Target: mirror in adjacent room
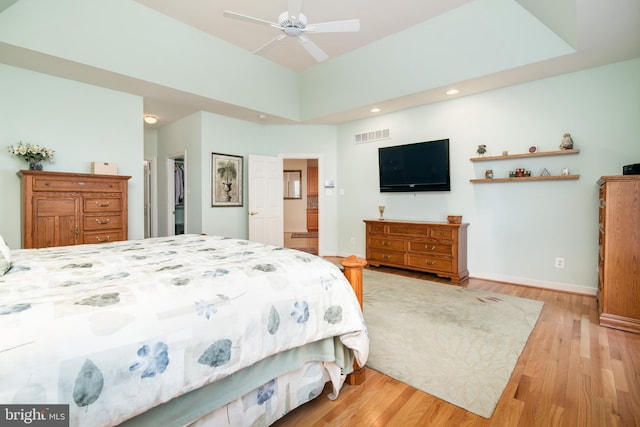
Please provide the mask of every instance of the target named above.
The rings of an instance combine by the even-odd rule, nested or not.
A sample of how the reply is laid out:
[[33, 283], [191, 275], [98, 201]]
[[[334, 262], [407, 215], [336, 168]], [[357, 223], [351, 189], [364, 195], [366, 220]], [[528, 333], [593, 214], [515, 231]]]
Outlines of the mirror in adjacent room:
[[284, 199], [302, 199], [301, 186], [301, 170], [284, 170], [283, 181], [284, 188], [283, 189]]

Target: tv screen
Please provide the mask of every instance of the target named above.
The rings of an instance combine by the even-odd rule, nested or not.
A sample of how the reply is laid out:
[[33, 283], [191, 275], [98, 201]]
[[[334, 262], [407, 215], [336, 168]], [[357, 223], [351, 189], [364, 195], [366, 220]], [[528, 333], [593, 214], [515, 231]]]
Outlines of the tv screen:
[[381, 192], [405, 192], [428, 191], [450, 191], [449, 146], [449, 139], [432, 141], [378, 148], [379, 160], [379, 180]]

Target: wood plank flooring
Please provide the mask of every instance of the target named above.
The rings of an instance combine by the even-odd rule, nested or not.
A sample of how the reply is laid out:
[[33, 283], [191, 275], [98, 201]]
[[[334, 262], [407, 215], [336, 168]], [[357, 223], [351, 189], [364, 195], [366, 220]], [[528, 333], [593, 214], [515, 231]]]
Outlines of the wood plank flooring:
[[[327, 399], [328, 386], [320, 397], [291, 412], [276, 423], [276, 427], [347, 426], [538, 426], [595, 427], [640, 426], [640, 335], [599, 326], [597, 320], [597, 305], [594, 297], [573, 294], [475, 279], [470, 279], [461, 286], [543, 301], [545, 306], [492, 417], [487, 419], [466, 411], [371, 369], [367, 369], [367, 380], [361, 385], [353, 386], [345, 385], [336, 401]], [[374, 270], [447, 283], [447, 281], [428, 274], [380, 267]]]

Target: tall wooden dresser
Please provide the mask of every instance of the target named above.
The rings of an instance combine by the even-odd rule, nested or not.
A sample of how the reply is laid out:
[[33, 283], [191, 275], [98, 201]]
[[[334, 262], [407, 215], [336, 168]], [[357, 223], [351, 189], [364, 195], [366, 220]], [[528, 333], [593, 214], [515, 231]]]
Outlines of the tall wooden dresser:
[[442, 277], [449, 277], [452, 283], [459, 283], [468, 278], [469, 274], [467, 268], [467, 231], [468, 223], [457, 224], [430, 222], [382, 220], [365, 220], [366, 226], [366, 260], [370, 265], [375, 266], [383, 265], [432, 273]]
[[604, 176], [598, 181], [600, 202], [599, 209], [599, 246], [598, 269], [598, 297], [599, 319], [601, 325], [633, 332], [640, 333], [640, 176], [628, 175], [626, 176]]
[[22, 248], [36, 248], [126, 240], [128, 236], [128, 182], [131, 176], [102, 175], [22, 170], [17, 173], [21, 179], [22, 209], [22, 225], [23, 229]]

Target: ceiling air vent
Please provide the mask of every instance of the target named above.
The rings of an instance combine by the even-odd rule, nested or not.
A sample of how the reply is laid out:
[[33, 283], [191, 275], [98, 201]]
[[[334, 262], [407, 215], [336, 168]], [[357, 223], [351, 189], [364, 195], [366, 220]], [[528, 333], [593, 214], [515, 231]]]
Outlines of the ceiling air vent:
[[378, 130], [361, 133], [354, 136], [354, 143], [356, 144], [365, 143], [382, 140], [390, 138], [390, 131], [387, 127], [387, 129]]

